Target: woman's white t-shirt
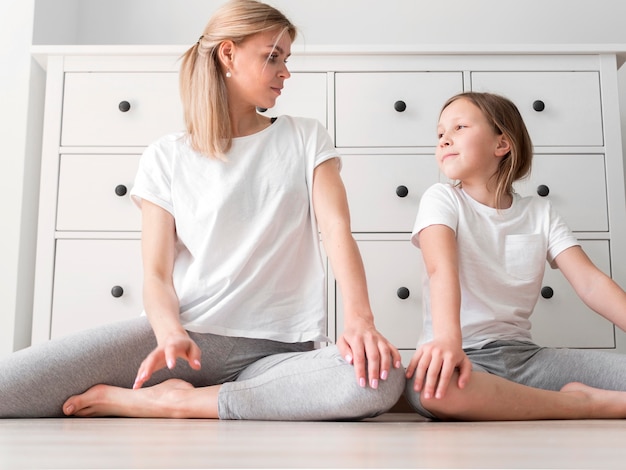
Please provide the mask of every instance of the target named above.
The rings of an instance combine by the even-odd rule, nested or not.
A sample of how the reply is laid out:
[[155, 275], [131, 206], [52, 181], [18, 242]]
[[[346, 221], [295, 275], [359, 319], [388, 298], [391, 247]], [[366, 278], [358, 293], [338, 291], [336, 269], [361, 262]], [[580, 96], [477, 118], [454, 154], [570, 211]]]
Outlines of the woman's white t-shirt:
[[312, 201], [313, 169], [321, 163], [338, 155], [326, 129], [316, 120], [281, 116], [270, 126], [256, 134], [234, 139], [226, 161], [207, 157], [192, 150], [184, 133], [168, 135], [151, 144], [143, 154], [131, 194], [137, 204], [146, 199], [171, 213], [175, 220], [177, 239], [173, 281], [179, 301], [181, 322], [184, 328], [194, 332], [267, 339], [286, 342], [325, 341], [326, 317], [325, 275]]
[[[461, 323], [464, 348], [478, 348], [489, 342], [497, 340], [531, 340], [530, 319], [541, 289], [546, 260], [554, 267], [554, 258], [564, 250], [579, 243], [560, 216], [555, 212], [549, 200], [536, 197], [524, 197], [514, 194], [511, 208], [499, 210], [484, 205], [474, 200], [460, 188], [448, 184], [438, 183], [428, 189], [422, 197], [411, 240], [419, 248], [418, 233], [427, 226], [439, 224], [450, 227], [455, 233], [457, 242], [461, 291]], [[423, 304], [424, 325], [419, 344], [433, 340], [433, 335], [428, 276], [424, 277]]]

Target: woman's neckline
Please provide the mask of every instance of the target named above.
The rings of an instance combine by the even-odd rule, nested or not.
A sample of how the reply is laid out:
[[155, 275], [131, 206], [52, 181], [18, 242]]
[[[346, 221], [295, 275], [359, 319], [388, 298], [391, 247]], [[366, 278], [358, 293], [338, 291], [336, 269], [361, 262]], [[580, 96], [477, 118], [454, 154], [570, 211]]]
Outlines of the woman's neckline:
[[270, 118], [270, 124], [262, 129], [256, 132], [249, 134], [241, 136], [233, 137], [233, 141], [238, 141], [253, 138], [267, 132], [274, 127], [275, 122], [278, 120], [278, 117], [274, 117]]

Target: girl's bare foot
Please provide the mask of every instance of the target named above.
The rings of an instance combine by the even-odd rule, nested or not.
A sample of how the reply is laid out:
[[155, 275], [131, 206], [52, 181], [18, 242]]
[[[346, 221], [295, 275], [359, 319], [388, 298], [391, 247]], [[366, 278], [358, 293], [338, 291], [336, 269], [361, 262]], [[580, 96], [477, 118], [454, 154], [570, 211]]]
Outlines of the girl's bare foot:
[[596, 388], [577, 382], [572, 382], [562, 387], [561, 392], [579, 393], [585, 396], [589, 403], [589, 418], [594, 419], [617, 419], [626, 418], [626, 392], [600, 389]]
[[172, 418], [217, 418], [217, 394], [220, 386], [200, 388], [196, 389], [190, 384], [180, 379], [171, 379], [154, 386], [135, 390], [99, 384], [92, 387], [82, 394], [70, 397], [63, 405], [63, 411], [67, 416], [88, 417], [117, 416], [121, 417]]

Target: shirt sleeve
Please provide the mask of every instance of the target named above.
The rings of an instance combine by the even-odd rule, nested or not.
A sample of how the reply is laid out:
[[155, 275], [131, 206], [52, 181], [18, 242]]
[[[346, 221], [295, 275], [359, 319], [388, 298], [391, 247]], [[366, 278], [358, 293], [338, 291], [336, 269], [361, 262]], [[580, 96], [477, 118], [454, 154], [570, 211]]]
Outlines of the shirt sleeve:
[[428, 226], [437, 225], [444, 225], [451, 228], [456, 235], [458, 225], [459, 213], [458, 203], [455, 199], [453, 195], [452, 189], [449, 185], [441, 183], [436, 183], [425, 191], [420, 200], [419, 207], [411, 237], [411, 242], [419, 248], [419, 232]]
[[314, 148], [310, 150], [314, 156], [314, 167], [316, 167], [320, 164], [332, 158], [337, 158], [341, 166], [341, 158], [337, 151], [327, 130], [319, 121], [314, 120], [312, 136], [309, 144], [314, 146]]
[[564, 250], [573, 246], [580, 246], [580, 243], [574, 235], [561, 215], [557, 212], [549, 201], [547, 201], [549, 206], [550, 222], [550, 232], [548, 241], [547, 260], [552, 268], [556, 269], [557, 267], [554, 261], [557, 256]]
[[141, 200], [147, 200], [161, 207], [173, 215], [174, 210], [173, 207], [171, 186], [172, 178], [172, 168], [173, 148], [162, 139], [147, 147], [140, 159], [139, 166], [131, 193], [131, 200], [141, 209]]

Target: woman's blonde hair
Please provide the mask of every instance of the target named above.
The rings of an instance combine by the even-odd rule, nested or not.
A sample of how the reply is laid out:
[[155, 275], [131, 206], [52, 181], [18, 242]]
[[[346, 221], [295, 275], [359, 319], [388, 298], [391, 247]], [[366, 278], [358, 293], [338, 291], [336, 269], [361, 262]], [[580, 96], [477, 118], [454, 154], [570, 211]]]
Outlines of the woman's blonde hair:
[[266, 4], [253, 0], [231, 0], [218, 9], [210, 19], [197, 43], [187, 50], [183, 56], [180, 72], [180, 90], [186, 127], [192, 148], [205, 155], [216, 158], [224, 159], [232, 144], [232, 133], [225, 80], [218, 56], [219, 45], [230, 39], [234, 44], [239, 44], [251, 35], [274, 30], [279, 31], [279, 37], [286, 32], [294, 41], [297, 29], [280, 11]]
[[505, 195], [510, 195], [514, 192], [513, 183], [528, 176], [531, 172], [533, 153], [532, 142], [524, 121], [516, 105], [506, 97], [492, 93], [470, 92], [464, 92], [454, 96], [447, 101], [442, 108], [442, 113], [445, 108], [458, 99], [467, 99], [476, 106], [493, 126], [496, 134], [505, 136], [510, 145], [510, 150], [500, 161], [498, 169], [494, 176], [496, 188], [495, 195], [495, 202], [498, 207]]

